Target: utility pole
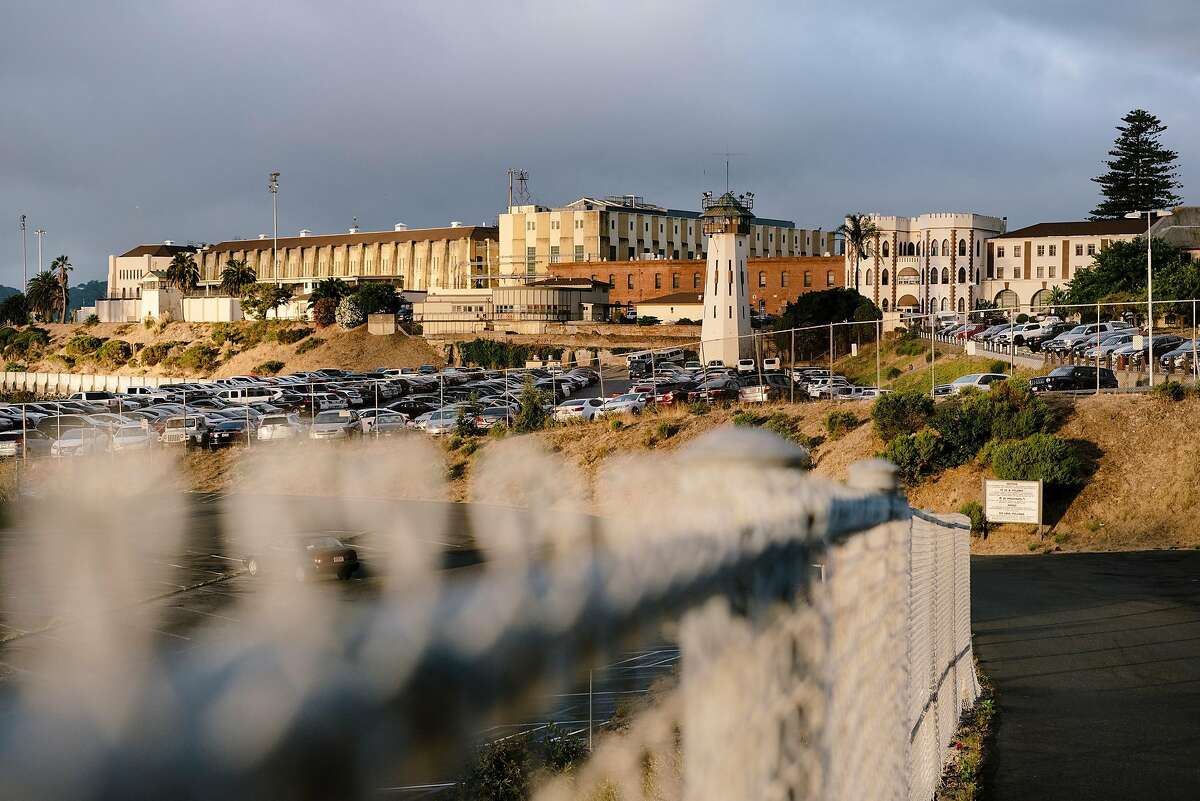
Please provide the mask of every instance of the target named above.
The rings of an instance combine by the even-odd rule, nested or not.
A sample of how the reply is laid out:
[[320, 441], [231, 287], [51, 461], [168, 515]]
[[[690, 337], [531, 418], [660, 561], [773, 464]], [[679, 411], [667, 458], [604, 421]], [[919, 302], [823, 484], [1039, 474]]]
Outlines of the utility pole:
[[269, 178], [269, 190], [272, 196], [273, 232], [272, 264], [275, 281], [277, 286], [280, 285], [278, 257], [277, 253], [278, 237], [277, 198], [280, 172], [271, 172]]
[[27, 270], [26, 220], [27, 218], [25, 214], [21, 214], [19, 225], [21, 231], [22, 241], [23, 269], [23, 279], [21, 291], [23, 293], [27, 292], [27, 285], [28, 285]]
[[38, 240], [38, 245], [37, 268], [40, 273], [42, 269], [43, 260], [42, 258], [43, 250], [43, 239], [47, 232], [43, 229], [39, 228], [34, 233]]

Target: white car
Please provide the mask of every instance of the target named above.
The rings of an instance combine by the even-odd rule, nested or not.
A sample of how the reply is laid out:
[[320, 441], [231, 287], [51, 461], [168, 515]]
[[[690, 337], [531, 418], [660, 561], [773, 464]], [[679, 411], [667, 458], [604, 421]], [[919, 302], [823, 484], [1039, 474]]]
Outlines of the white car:
[[608, 400], [594, 413], [594, 417], [623, 414], [639, 414], [644, 410], [649, 396], [645, 393], [627, 393]]
[[581, 398], [565, 401], [556, 406], [552, 414], [552, 418], [557, 421], [586, 420], [593, 420], [605, 403], [603, 398]]
[[737, 372], [743, 374], [756, 372], [756, 363], [754, 359], [739, 359], [736, 366]]
[[384, 408], [373, 408], [360, 411], [359, 416], [363, 434], [369, 433], [382, 434], [405, 430], [408, 423], [408, 416], [395, 410]]
[[292, 439], [302, 437], [305, 431], [296, 413], [291, 414], [277, 414], [264, 416], [259, 424], [257, 432], [257, 440], [277, 440]]
[[849, 381], [845, 377], [839, 376], [834, 376], [831, 378], [825, 377], [817, 378], [810, 380], [807, 385], [807, 390], [810, 397], [815, 399], [823, 397], [829, 397], [831, 390], [840, 387], [847, 387], [851, 386]]
[[57, 458], [90, 455], [106, 452], [109, 444], [109, 437], [103, 432], [95, 429], [83, 428], [76, 428], [63, 432], [61, 437], [52, 443], [50, 451], [51, 456]]
[[983, 391], [989, 391], [992, 384], [1008, 380], [1009, 375], [998, 373], [981, 373], [961, 376], [950, 384], [951, 390], [954, 394], [958, 394], [968, 387]]
[[131, 424], [119, 427], [113, 434], [110, 449], [115, 453], [146, 450], [159, 443], [157, 435], [151, 428], [137, 424]]

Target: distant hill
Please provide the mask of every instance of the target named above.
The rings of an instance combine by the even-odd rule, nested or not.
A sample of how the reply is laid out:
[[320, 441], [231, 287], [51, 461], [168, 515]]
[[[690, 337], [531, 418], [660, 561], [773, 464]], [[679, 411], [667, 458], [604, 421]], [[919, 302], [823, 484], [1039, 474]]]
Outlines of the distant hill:
[[[73, 311], [82, 307], [94, 305], [96, 300], [106, 298], [107, 290], [107, 281], [93, 280], [70, 287], [69, 294], [69, 311]], [[18, 293], [19, 290], [10, 286], [0, 285], [0, 301]]]

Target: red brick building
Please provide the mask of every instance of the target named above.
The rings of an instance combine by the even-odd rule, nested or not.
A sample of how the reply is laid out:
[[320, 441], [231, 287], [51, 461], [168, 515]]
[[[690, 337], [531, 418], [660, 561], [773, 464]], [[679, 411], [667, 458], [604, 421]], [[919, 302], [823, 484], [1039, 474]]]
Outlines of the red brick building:
[[[702, 293], [705, 267], [705, 260], [665, 260], [654, 260], [552, 263], [549, 267], [552, 276], [568, 278], [590, 278], [612, 284], [610, 303], [626, 305], [642, 302], [683, 291], [695, 290]], [[779, 314], [788, 302], [807, 292], [845, 286], [845, 263], [843, 257], [789, 257], [749, 258], [750, 303], [754, 308], [772, 314]]]

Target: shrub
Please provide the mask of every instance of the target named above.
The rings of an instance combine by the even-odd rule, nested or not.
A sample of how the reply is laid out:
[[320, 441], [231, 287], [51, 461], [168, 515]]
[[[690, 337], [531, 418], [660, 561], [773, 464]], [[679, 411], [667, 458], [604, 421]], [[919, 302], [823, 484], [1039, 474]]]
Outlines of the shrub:
[[468, 438], [477, 433], [474, 424], [474, 418], [467, 413], [466, 407], [460, 407], [455, 424], [455, 435], [461, 438]]
[[710, 404], [701, 402], [695, 402], [688, 405], [688, 413], [695, 416], [702, 416], [708, 414], [710, 410]]
[[881, 396], [873, 404], [871, 414], [876, 432], [883, 441], [890, 442], [898, 436], [911, 434], [925, 427], [934, 410], [933, 400], [928, 395], [914, 391], [891, 393]]
[[662, 440], [669, 439], [679, 432], [680, 426], [676, 423], [664, 420], [658, 422], [655, 428], [655, 432], [658, 438]]
[[365, 318], [362, 310], [354, 296], [343, 298], [338, 304], [335, 315], [338, 326], [346, 330], [350, 330], [364, 324]]
[[310, 337], [298, 345], [295, 352], [297, 354], [303, 354], [315, 349], [321, 345], [325, 340], [315, 337]]
[[1055, 435], [1040, 433], [1019, 440], [1002, 443], [996, 446], [992, 457], [992, 468], [997, 477], [1006, 480], [1042, 480], [1046, 485], [1062, 487], [1081, 484], [1086, 474], [1086, 464], [1069, 442]]
[[382, 313], [395, 313], [398, 303], [395, 287], [388, 283], [370, 282], [362, 285], [351, 295], [355, 300], [364, 317], [369, 314]]
[[193, 371], [210, 371], [218, 365], [221, 356], [218, 349], [210, 345], [202, 343], [197, 343], [189, 347], [178, 356], [173, 358], [178, 367]]
[[526, 433], [543, 429], [546, 424], [548, 418], [543, 406], [543, 398], [541, 393], [534, 387], [532, 379], [527, 379], [519, 398], [519, 408], [513, 419], [513, 429], [518, 433]]
[[336, 321], [336, 312], [339, 301], [331, 297], [318, 299], [311, 308], [311, 316], [314, 323], [319, 329], [333, 325]]
[[102, 338], [84, 334], [73, 336], [68, 342], [65, 347], [66, 354], [76, 357], [83, 357], [90, 356], [96, 353], [106, 341]]
[[852, 412], [841, 410], [836, 410], [828, 413], [825, 418], [825, 428], [831, 439], [835, 439], [857, 427], [861, 421]]
[[227, 341], [232, 342], [240, 342], [242, 336], [240, 331], [230, 323], [215, 323], [212, 327], [210, 337], [214, 344], [219, 347], [223, 346]]
[[[50, 338], [47, 330], [35, 327], [31, 327], [20, 331], [13, 329], [0, 329], [0, 339], [3, 343], [5, 356], [11, 356], [24, 357], [39, 350], [49, 344]], [[11, 332], [5, 336], [3, 332]]]
[[1009, 365], [1007, 362], [1000, 360], [996, 360], [991, 362], [988, 368], [988, 372], [995, 373], [1006, 373], [1008, 369]]
[[893, 380], [898, 377], [902, 375], [902, 371], [898, 368], [893, 366], [888, 368], [884, 375], [889, 380]]
[[26, 364], [20, 362], [8, 361], [5, 366], [5, 372], [25, 372], [28, 368]]
[[738, 410], [732, 417], [732, 421], [735, 425], [742, 426], [759, 426], [769, 418], [754, 412], [743, 410]]
[[626, 427], [624, 421], [619, 418], [613, 418], [610, 422], [610, 429], [615, 432], [618, 432], [622, 430]]
[[1167, 381], [1163, 383], [1155, 385], [1151, 391], [1154, 397], [1176, 402], [1184, 399], [1186, 395], [1185, 387], [1181, 383], [1174, 381]]
[[452, 481], [458, 480], [464, 476], [466, 472], [467, 465], [467, 461], [457, 461], [450, 463], [447, 467], [446, 474], [447, 480]]
[[275, 334], [275, 338], [279, 343], [287, 345], [299, 342], [312, 333], [312, 329], [303, 327], [299, 328], [291, 328], [280, 330]]
[[1015, 322], [1019, 325], [1027, 323], [1030, 319], [1028, 315], [1024, 313], [1021, 313], [1017, 315]]
[[459, 361], [463, 364], [490, 368], [523, 367], [530, 356], [530, 348], [525, 345], [517, 345], [502, 341], [477, 338], [471, 341], [457, 344]]
[[776, 412], [766, 419], [762, 427], [767, 430], [807, 448], [812, 448], [813, 440], [800, 430], [800, 419], [781, 412]]
[[267, 375], [276, 375], [284, 366], [284, 362], [277, 360], [270, 360], [254, 367], [252, 372], [256, 374]]
[[506, 423], [497, 423], [488, 428], [488, 436], [493, 439], [503, 439], [510, 432]]
[[985, 517], [982, 505], [976, 501], [968, 501], [960, 507], [959, 512], [969, 517], [972, 534], [977, 534], [986, 537], [989, 529], [989, 524]]
[[180, 343], [167, 341], [148, 345], [143, 348], [140, 353], [140, 359], [143, 365], [150, 367], [155, 366], [167, 358], [171, 349]]
[[75, 358], [64, 354], [55, 353], [49, 357], [49, 361], [54, 364], [58, 364], [67, 369], [73, 369], [76, 363]]
[[890, 441], [881, 455], [897, 466], [899, 476], [904, 483], [910, 485], [918, 483], [921, 479], [938, 471], [942, 463], [940, 438], [931, 429], [923, 429], [915, 433], [898, 435]]
[[898, 355], [915, 356], [923, 353], [926, 349], [926, 345], [923, 339], [919, 337], [911, 335], [906, 335], [899, 338], [895, 346], [895, 351]]
[[639, 316], [636, 321], [638, 326], [651, 326], [660, 324], [660, 319], [654, 316]]
[[105, 342], [95, 353], [96, 360], [101, 364], [107, 367], [117, 367], [125, 365], [133, 356], [132, 346], [127, 342], [117, 339], [113, 339]]
[[90, 327], [100, 324], [99, 316], [93, 313], [88, 316], [83, 323], [83, 327]]
[[694, 320], [690, 318], [683, 317], [676, 319], [675, 324], [678, 325], [697, 325], [701, 324], [701, 321]]

